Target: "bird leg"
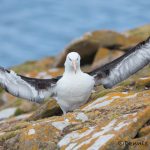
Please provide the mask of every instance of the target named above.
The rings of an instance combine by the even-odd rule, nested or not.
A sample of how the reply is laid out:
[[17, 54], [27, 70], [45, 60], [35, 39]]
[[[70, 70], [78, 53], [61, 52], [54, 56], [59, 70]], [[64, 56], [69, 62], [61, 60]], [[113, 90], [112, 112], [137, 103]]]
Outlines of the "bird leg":
[[66, 117], [66, 112], [60, 105], [61, 110], [63, 111], [63, 115], [64, 121], [69, 122], [69, 121]]
[[69, 122], [69, 121], [66, 117], [66, 112], [63, 112], [64, 121]]

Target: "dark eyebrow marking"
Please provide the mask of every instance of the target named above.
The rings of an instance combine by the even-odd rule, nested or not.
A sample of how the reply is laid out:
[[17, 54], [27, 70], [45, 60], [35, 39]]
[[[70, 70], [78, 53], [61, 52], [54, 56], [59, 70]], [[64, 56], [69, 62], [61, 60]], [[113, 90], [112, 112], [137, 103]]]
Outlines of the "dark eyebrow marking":
[[69, 57], [68, 57], [71, 62], [73, 60]]

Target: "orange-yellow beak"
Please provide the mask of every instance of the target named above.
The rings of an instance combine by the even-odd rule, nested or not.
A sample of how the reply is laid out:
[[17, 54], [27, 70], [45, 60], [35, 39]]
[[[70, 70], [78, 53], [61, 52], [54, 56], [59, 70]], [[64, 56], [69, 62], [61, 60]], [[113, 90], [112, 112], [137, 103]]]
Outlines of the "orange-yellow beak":
[[72, 63], [73, 68], [76, 75], [77, 69], [77, 65], [76, 60], [73, 60]]

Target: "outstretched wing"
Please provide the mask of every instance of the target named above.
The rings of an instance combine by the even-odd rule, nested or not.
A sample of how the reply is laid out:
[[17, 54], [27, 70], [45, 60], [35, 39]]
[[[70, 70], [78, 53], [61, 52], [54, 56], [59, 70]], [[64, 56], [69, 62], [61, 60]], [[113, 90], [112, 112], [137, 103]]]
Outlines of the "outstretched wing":
[[141, 69], [148, 64], [149, 64], [150, 60], [150, 36], [148, 39], [140, 43], [131, 49], [125, 54], [117, 59], [101, 67], [96, 69], [88, 74], [94, 76], [96, 84], [101, 84], [106, 88], [110, 88], [112, 87], [118, 83], [126, 79]]
[[15, 72], [7, 70], [1, 67], [0, 68], [0, 86], [4, 89], [9, 93], [15, 96], [32, 101], [36, 102], [40, 102], [46, 98], [53, 95], [54, 94], [54, 90], [53, 90], [56, 83], [59, 79], [60, 77], [49, 79], [40, 79], [30, 78], [16, 74]]

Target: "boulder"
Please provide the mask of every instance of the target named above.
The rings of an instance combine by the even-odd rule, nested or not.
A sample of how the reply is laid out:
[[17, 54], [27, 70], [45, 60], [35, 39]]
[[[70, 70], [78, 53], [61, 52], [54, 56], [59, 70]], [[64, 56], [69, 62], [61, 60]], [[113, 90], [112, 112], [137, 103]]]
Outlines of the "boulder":
[[42, 105], [37, 109], [35, 110], [37, 111], [33, 112], [33, 114], [28, 118], [27, 119], [28, 121], [37, 120], [48, 117], [60, 115], [62, 114], [62, 112], [59, 106], [56, 102], [56, 100], [51, 100], [53, 99], [49, 100], [44, 104]]
[[[11, 69], [12, 69], [16, 72], [20, 74], [25, 75], [29, 73], [34, 72], [37, 73], [38, 72], [50, 69], [52, 65], [54, 62], [54, 57], [46, 57], [48, 58], [44, 58], [38, 61], [28, 61], [20, 65], [12, 67]], [[33, 77], [34, 75], [34, 73], [33, 73]]]
[[145, 127], [144, 127], [141, 129], [140, 130], [138, 134], [138, 137], [142, 137], [146, 136], [150, 134], [150, 125], [149, 125]]
[[129, 30], [123, 33], [126, 35], [126, 36], [139, 39], [140, 40], [144, 40], [150, 36], [150, 24], [146, 25], [143, 26], [139, 27], [138, 27], [134, 29]]
[[72, 42], [70, 45], [69, 44], [57, 58], [56, 56], [56, 62], [54, 63], [54, 67], [62, 67], [64, 66], [64, 62], [67, 54], [70, 52], [74, 51], [78, 52], [81, 56], [82, 60], [81, 61], [81, 65], [90, 64], [93, 62], [94, 58], [96, 53], [100, 47], [107, 47], [112, 48], [121, 47], [119, 46], [123, 45], [124, 41], [126, 41], [126, 37], [123, 35], [119, 33], [111, 31], [96, 31], [89, 33], [84, 35], [84, 36], [77, 40]]
[[96, 69], [96, 68], [101, 66], [109, 62], [110, 62], [124, 54], [124, 52], [119, 50], [111, 50], [107, 48], [99, 48], [94, 59], [93, 63], [91, 67], [92, 69]]
[[81, 56], [81, 66], [92, 64], [94, 60], [98, 50], [101, 48], [108, 48], [111, 50], [117, 49], [122, 50], [127, 50], [142, 40], [141, 38], [127, 36], [124, 32], [123, 34], [112, 31], [106, 30], [98, 30], [100, 31], [95, 31], [84, 35], [80, 38], [72, 42], [63, 50], [61, 54], [56, 57], [53, 67], [63, 67], [65, 62], [66, 56], [68, 53], [73, 51], [78, 52]]

